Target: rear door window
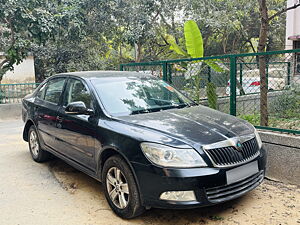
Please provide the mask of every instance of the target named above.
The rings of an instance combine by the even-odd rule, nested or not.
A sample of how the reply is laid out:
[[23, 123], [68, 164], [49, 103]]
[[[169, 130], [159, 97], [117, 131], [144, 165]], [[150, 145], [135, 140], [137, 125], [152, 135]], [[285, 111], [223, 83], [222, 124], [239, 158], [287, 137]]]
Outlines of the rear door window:
[[41, 99], [44, 99], [45, 95], [46, 87], [47, 87], [47, 83], [43, 84], [43, 85], [38, 91], [36, 96]]
[[46, 88], [45, 97], [44, 95], [44, 100], [55, 104], [58, 104], [60, 100], [60, 97], [62, 93], [64, 85], [66, 79], [64, 78], [57, 78], [50, 80]]

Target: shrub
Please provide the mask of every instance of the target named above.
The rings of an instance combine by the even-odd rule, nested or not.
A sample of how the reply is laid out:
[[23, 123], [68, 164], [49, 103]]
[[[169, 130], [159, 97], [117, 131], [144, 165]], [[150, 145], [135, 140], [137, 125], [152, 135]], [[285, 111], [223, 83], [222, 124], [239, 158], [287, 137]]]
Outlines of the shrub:
[[300, 93], [299, 93], [295, 91], [289, 91], [289, 92], [283, 95], [281, 95], [271, 102], [270, 107], [270, 114], [272, 114], [282, 118], [293, 118], [295, 117], [300, 118]]
[[253, 125], [259, 125], [260, 123], [260, 115], [258, 114], [250, 114], [246, 115], [241, 115], [240, 118], [245, 120], [252, 124]]
[[216, 87], [213, 83], [209, 82], [206, 87], [207, 96], [208, 100], [208, 105], [210, 108], [217, 109], [217, 100]]

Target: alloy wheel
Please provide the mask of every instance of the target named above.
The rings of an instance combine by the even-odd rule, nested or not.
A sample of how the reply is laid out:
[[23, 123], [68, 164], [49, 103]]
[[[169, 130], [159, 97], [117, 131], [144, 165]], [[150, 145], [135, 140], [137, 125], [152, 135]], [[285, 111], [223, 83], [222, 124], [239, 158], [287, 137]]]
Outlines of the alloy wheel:
[[32, 153], [35, 157], [38, 157], [39, 151], [39, 146], [38, 139], [37, 135], [35, 131], [31, 131], [29, 139], [30, 145], [30, 149]]
[[106, 180], [107, 190], [110, 198], [114, 205], [120, 209], [124, 209], [128, 205], [129, 199], [129, 190], [127, 181], [124, 175], [121, 170], [116, 167], [111, 167], [108, 171], [106, 176]]

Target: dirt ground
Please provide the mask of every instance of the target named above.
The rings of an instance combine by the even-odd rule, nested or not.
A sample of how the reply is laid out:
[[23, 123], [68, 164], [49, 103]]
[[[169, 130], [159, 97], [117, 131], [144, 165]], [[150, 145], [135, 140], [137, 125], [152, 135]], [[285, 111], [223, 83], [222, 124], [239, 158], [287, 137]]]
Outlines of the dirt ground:
[[182, 225], [201, 224], [242, 224], [254, 224], [258, 225], [265, 224], [300, 224], [300, 188], [295, 186], [266, 180], [260, 187], [240, 198], [217, 206], [188, 210], [173, 210], [151, 209], [138, 218], [128, 221], [120, 219], [112, 213], [105, 199], [101, 183], [74, 169], [60, 160], [53, 160], [47, 163], [39, 164], [32, 161], [28, 151], [27, 143], [22, 141], [21, 135], [23, 123], [19, 121], [0, 121], [0, 224], [6, 225], [25, 224], [59, 224], [63, 225], [72, 224], [88, 225], [101, 224], [139, 224], [152, 225], [167, 224], [171, 225], [178, 224]]

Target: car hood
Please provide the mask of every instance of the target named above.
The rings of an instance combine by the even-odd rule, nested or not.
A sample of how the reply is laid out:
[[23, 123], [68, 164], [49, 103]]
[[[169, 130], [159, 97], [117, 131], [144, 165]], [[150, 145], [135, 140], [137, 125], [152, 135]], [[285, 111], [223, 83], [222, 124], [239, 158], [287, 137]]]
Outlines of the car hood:
[[229, 138], [234, 137], [248, 135], [253, 133], [253, 126], [246, 122], [233, 116], [202, 106], [196, 106], [180, 109], [165, 110], [163, 111], [118, 117], [119, 120], [128, 124], [156, 131], [190, 145], [200, 144], [201, 145], [211, 144], [216, 142], [223, 141]]

